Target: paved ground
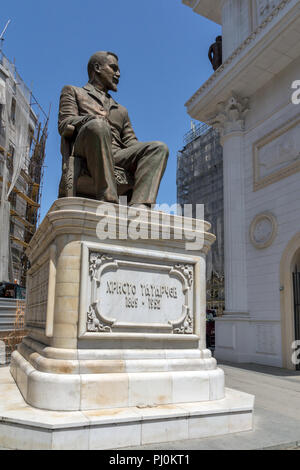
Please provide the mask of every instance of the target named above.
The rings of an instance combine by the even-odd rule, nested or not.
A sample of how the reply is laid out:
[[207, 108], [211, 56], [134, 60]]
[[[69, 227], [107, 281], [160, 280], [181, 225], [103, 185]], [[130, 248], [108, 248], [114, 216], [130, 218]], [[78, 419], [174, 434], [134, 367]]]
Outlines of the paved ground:
[[267, 449], [284, 449], [289, 450], [300, 449], [300, 373], [271, 367], [248, 364], [241, 365], [227, 364], [218, 364], [224, 369], [226, 378], [225, 386], [256, 395], [253, 431], [218, 437], [160, 444], [144, 446], [131, 449], [140, 450], [152, 449], [159, 450], [232, 450]]
[[254, 427], [253, 431], [218, 437], [185, 441], [178, 441], [166, 444], [142, 446], [138, 449], [173, 450], [237, 450], [260, 449], [285, 449], [290, 450], [300, 448], [300, 373], [272, 367], [247, 364], [228, 364], [218, 364], [225, 371], [226, 381], [226, 386], [255, 395]]

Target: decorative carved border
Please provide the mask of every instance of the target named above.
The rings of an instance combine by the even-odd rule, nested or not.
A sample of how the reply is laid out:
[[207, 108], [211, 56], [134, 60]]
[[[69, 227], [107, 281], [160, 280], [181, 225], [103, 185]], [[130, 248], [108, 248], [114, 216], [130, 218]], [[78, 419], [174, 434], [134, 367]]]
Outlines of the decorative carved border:
[[[165, 328], [169, 333], [178, 334], [193, 334], [194, 330], [194, 322], [193, 313], [189, 306], [190, 296], [194, 281], [194, 270], [192, 265], [182, 264], [177, 264], [173, 266], [156, 264], [143, 263], [136, 261], [115, 260], [111, 255], [98, 252], [89, 252], [89, 273], [91, 284], [91, 302], [88, 308], [86, 319], [86, 332], [89, 333], [112, 333], [114, 328], [123, 327], [135, 329], [140, 329], [144, 327], [155, 329]], [[185, 296], [185, 302], [182, 307], [182, 315], [177, 321], [169, 321], [168, 324], [152, 324], [118, 323], [116, 319], [109, 318], [105, 317], [101, 311], [101, 300], [97, 300], [97, 291], [101, 283], [101, 278], [104, 272], [108, 269], [116, 270], [126, 266], [130, 267], [135, 266], [142, 266], [166, 272], [170, 276], [177, 277], [182, 283]]]
[[300, 114], [299, 114], [290, 120], [284, 125], [277, 128], [253, 144], [253, 191], [257, 191], [261, 189], [293, 174], [300, 171], [300, 161], [295, 162], [284, 167], [264, 177], [260, 178], [259, 173], [259, 152], [261, 148], [275, 140], [277, 138], [286, 133], [291, 129], [297, 126], [300, 122]]
[[[258, 249], [263, 249], [268, 247], [271, 246], [275, 239], [277, 234], [278, 224], [277, 226], [277, 221], [274, 215], [270, 213], [267, 212], [256, 215], [252, 222], [250, 226], [250, 239], [253, 246]], [[254, 233], [258, 223], [262, 221], [263, 220], [267, 220], [271, 223], [272, 229], [270, 236], [264, 241], [266, 242], [259, 243], [255, 240]]]

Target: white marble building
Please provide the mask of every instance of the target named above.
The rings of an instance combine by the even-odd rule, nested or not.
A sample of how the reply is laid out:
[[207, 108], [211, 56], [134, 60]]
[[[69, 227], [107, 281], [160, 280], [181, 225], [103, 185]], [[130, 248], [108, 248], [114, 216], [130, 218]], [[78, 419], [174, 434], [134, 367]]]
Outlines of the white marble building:
[[213, 125], [221, 129], [224, 153], [225, 264], [226, 313], [216, 324], [216, 357], [237, 362], [252, 362], [294, 368], [292, 344], [296, 337], [292, 274], [297, 263], [300, 269], [300, 104], [293, 104], [292, 94], [300, 95], [291, 85], [300, 78], [300, 0], [182, 0], [195, 12], [223, 26], [223, 64], [196, 92], [186, 104], [189, 115], [193, 118]]

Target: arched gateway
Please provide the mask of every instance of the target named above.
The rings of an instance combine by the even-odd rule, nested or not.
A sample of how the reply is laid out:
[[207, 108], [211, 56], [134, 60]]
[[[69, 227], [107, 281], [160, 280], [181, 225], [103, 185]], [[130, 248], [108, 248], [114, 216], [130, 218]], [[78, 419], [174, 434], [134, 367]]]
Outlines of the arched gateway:
[[280, 269], [281, 309], [282, 339], [283, 367], [300, 370], [300, 364], [296, 364], [297, 354], [293, 354], [295, 351], [293, 344], [295, 340], [300, 340], [300, 232], [298, 232], [290, 241], [286, 247], [281, 258]]

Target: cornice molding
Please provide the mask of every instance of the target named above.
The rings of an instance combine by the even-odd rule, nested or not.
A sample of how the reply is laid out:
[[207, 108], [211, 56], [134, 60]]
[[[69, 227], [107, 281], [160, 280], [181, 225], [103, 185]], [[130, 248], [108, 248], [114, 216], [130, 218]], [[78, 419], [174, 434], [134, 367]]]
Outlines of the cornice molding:
[[222, 25], [222, 7], [225, 0], [182, 0], [182, 3], [191, 8], [192, 8], [195, 13], [207, 18], [212, 21], [218, 24]]
[[[131, 219], [119, 215], [120, 206], [113, 204], [81, 198], [63, 198], [56, 201], [52, 206], [34, 235], [26, 251], [26, 253], [32, 264], [41, 256], [56, 237], [60, 235], [68, 235], [79, 236], [85, 235], [98, 240], [97, 235], [97, 226], [101, 219], [102, 210], [97, 213], [98, 209], [103, 206], [103, 214], [110, 214], [109, 218], [111, 222], [116, 228], [116, 234], [118, 234], [121, 227], [125, 225], [129, 226]], [[166, 241], [163, 234], [170, 226], [170, 239], [167, 241], [168, 245], [181, 246], [191, 242], [195, 236], [199, 240], [203, 241], [203, 246], [199, 251], [206, 254], [217, 238], [210, 232], [211, 226], [210, 222], [203, 221], [203, 229], [199, 229], [199, 221], [194, 219], [188, 219], [188, 223], [184, 218], [170, 214], [170, 221], [165, 224], [163, 216], [169, 215], [158, 211], [154, 222], [149, 213], [145, 222], [149, 236], [148, 240], [151, 242], [151, 233], [156, 233], [157, 237], [152, 242], [157, 245], [166, 246]], [[137, 241], [132, 240], [128, 236], [128, 244], [137, 243]], [[181, 230], [181, 238], [178, 237], [178, 230]], [[112, 238], [107, 241], [113, 244], [114, 240]], [[120, 239], [116, 238], [115, 242], [118, 243]], [[143, 244], [143, 238], [139, 241]], [[192, 256], [195, 252], [190, 251]]]

